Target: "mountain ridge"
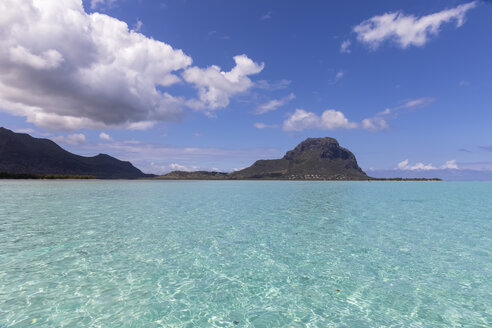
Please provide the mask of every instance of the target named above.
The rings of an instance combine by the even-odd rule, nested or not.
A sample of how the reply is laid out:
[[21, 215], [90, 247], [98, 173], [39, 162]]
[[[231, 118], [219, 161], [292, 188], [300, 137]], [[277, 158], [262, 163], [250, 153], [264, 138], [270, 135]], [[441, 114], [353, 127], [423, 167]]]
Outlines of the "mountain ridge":
[[72, 176], [79, 177], [83, 176], [104, 179], [133, 179], [146, 177], [150, 176], [145, 174], [135, 167], [129, 162], [119, 160], [106, 154], [101, 154], [91, 157], [86, 157], [74, 154], [64, 149], [51, 140], [42, 138], [36, 138], [24, 133], [17, 133], [5, 128], [0, 127], [0, 172], [6, 176], [16, 176], [31, 175], [43, 177], [48, 175], [61, 176]]

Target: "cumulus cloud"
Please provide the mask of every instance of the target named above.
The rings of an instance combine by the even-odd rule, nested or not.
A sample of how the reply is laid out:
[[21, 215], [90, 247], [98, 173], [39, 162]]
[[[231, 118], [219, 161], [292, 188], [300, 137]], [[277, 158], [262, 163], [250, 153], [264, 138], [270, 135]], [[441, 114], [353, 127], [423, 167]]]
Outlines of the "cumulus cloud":
[[55, 1], [36, 0], [19, 2], [14, 0], [3, 0], [0, 6], [3, 17], [0, 21], [0, 107], [13, 114], [27, 117], [28, 121], [42, 127], [54, 129], [75, 129], [84, 127], [95, 128], [107, 126], [124, 126], [135, 122], [160, 120], [167, 121], [178, 120], [182, 114], [182, 99], [176, 98], [167, 93], [158, 91], [157, 86], [168, 86], [181, 81], [173, 72], [188, 67], [192, 61], [190, 57], [166, 44], [146, 37], [129, 29], [126, 23], [99, 13], [87, 14], [78, 0]]
[[344, 41], [343, 41], [340, 47], [340, 52], [343, 53], [351, 53], [351, 50], [349, 48], [351, 44], [351, 42], [350, 40], [346, 40]]
[[375, 116], [375, 117], [363, 119], [361, 123], [361, 127], [364, 129], [371, 131], [378, 131], [390, 128], [386, 120], [379, 116]]
[[99, 135], [99, 138], [106, 141], [111, 141], [112, 139], [110, 135], [103, 132], [102, 131]]
[[348, 129], [364, 129], [372, 131], [376, 131], [388, 128], [388, 125], [386, 121], [378, 116], [371, 118], [364, 119], [361, 123], [352, 122], [348, 120], [342, 112], [332, 109], [324, 111], [321, 116], [303, 109], [297, 109], [294, 113], [289, 116], [287, 120], [284, 121], [283, 128], [286, 131], [301, 131], [307, 129], [321, 129], [325, 130]]
[[301, 131], [305, 129], [312, 128], [321, 128], [320, 121], [320, 117], [314, 113], [305, 111], [304, 109], [297, 109], [294, 113], [289, 116], [287, 120], [284, 121], [283, 126], [284, 131]]
[[[2, 15], [0, 19], [0, 109], [14, 115], [27, 117], [27, 121], [44, 128], [55, 130], [71, 130], [83, 128], [101, 129], [116, 127], [120, 128], [143, 129], [151, 127], [158, 121], [178, 121], [184, 113], [186, 99], [174, 96], [165, 91], [166, 87], [182, 82], [181, 73], [199, 89], [199, 106], [214, 109], [226, 106], [231, 95], [248, 90], [254, 83], [247, 76], [260, 72], [264, 66], [255, 63], [245, 55], [235, 56], [236, 66], [229, 72], [223, 72], [215, 66], [205, 69], [190, 66], [193, 60], [182, 51], [162, 42], [149, 38], [138, 32], [139, 23], [132, 31], [125, 22], [100, 13], [86, 13], [80, 0], [49, 1], [41, 0], [23, 1], [3, 0], [0, 4]], [[113, 1], [93, 0], [91, 5], [109, 4]]]
[[230, 71], [226, 72], [222, 71], [220, 67], [214, 65], [204, 69], [196, 67], [191, 67], [185, 70], [182, 75], [186, 82], [194, 84], [199, 93], [199, 99], [195, 99], [187, 102], [187, 105], [196, 110], [202, 110], [210, 114], [216, 109], [225, 107], [229, 104], [231, 96], [246, 91], [254, 85], [248, 76], [261, 72], [264, 67], [264, 63], [258, 64], [243, 54], [233, 57], [235, 65]]
[[437, 35], [440, 31], [441, 25], [455, 21], [457, 28], [464, 24], [466, 13], [477, 5], [477, 1], [473, 1], [456, 7], [420, 17], [416, 17], [412, 15], [406, 15], [402, 12], [388, 13], [370, 18], [355, 26], [353, 30], [357, 35], [358, 40], [374, 49], [378, 48], [384, 41], [395, 41], [400, 47], [404, 49], [410, 46], [423, 46], [430, 40], [431, 36]]
[[86, 142], [86, 138], [84, 134], [69, 134], [71, 135], [63, 136], [57, 136], [52, 138], [55, 142], [72, 145], [80, 145], [85, 143]]
[[307, 129], [322, 129], [326, 130], [345, 129], [361, 129], [373, 132], [389, 129], [390, 128], [388, 120], [397, 117], [403, 110], [412, 110], [417, 108], [426, 106], [434, 102], [436, 98], [426, 97], [405, 100], [401, 105], [392, 108], [388, 108], [375, 114], [374, 116], [366, 118], [359, 122], [350, 122], [341, 111], [331, 109], [323, 112], [321, 116], [303, 109], [298, 109], [285, 120], [282, 128], [286, 131], [301, 131]]
[[198, 170], [200, 168], [197, 166], [188, 166], [182, 165], [175, 163], [173, 163], [169, 165], [170, 170], [175, 171], [185, 171], [189, 172]]
[[446, 161], [441, 167], [443, 169], [459, 169], [458, 164], [457, 166], [456, 160], [448, 160], [450, 161]]
[[159, 175], [168, 173], [174, 171], [184, 171], [189, 172], [205, 170], [206, 171], [219, 172], [223, 171], [216, 167], [202, 167], [194, 165], [187, 165], [175, 163], [167, 164], [160, 164], [155, 162], [151, 162], [150, 164], [143, 167], [144, 172], [149, 173], [155, 174]]
[[421, 170], [427, 170], [448, 169], [459, 169], [458, 164], [457, 166], [456, 160], [451, 160], [447, 161], [442, 165], [439, 167], [434, 166], [432, 163], [427, 164], [421, 163], [420, 162], [415, 164], [416, 165], [410, 165], [408, 159], [407, 159], [397, 164], [397, 169], [400, 170], [408, 170], [412, 171]]
[[300, 131], [313, 128], [330, 130], [341, 129], [352, 129], [357, 127], [357, 123], [350, 122], [344, 115], [342, 112], [331, 109], [324, 111], [320, 117], [314, 113], [305, 111], [304, 109], [298, 109], [284, 121], [283, 129], [287, 131]]
[[176, 163], [172, 163], [168, 165], [158, 164], [152, 161], [148, 167], [146, 167], [146, 172], [152, 173], [155, 174], [162, 174], [167, 173], [171, 171], [183, 171], [190, 172], [199, 170], [201, 169], [197, 166], [189, 166], [183, 165]]
[[266, 112], [274, 111], [283, 106], [292, 100], [296, 98], [295, 94], [291, 93], [288, 95], [280, 99], [275, 99], [263, 104], [259, 105], [255, 110], [255, 114], [259, 114], [257, 115], [268, 113]]

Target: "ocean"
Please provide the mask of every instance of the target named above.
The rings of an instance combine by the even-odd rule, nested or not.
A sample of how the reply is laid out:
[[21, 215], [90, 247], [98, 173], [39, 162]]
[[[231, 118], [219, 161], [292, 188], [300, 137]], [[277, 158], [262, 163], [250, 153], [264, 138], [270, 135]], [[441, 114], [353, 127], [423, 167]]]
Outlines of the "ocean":
[[492, 182], [364, 182], [286, 181], [26, 181], [0, 180], [0, 327], [466, 327], [492, 327]]

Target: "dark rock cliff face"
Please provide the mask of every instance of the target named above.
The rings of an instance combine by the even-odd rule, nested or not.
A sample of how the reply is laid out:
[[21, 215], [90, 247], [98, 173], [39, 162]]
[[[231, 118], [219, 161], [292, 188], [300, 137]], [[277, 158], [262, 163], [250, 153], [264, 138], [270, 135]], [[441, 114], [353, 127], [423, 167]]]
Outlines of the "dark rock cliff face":
[[12, 174], [48, 174], [71, 175], [85, 175], [100, 178], [108, 179], [115, 178], [130, 179], [143, 177], [147, 176], [129, 162], [119, 160], [108, 155], [102, 154], [92, 157], [85, 157], [73, 154], [63, 149], [51, 140], [34, 138], [27, 134], [17, 133], [7, 129], [0, 127], [0, 172]]
[[288, 151], [284, 157], [280, 159], [270, 160], [260, 160], [256, 162], [251, 166], [245, 169], [228, 174], [223, 173], [199, 171], [201, 172], [181, 172], [177, 171], [158, 177], [162, 179], [193, 179], [214, 180], [235, 179], [239, 180], [248, 179], [319, 180], [367, 180], [371, 179], [361, 169], [358, 165], [354, 155], [348, 150], [339, 146], [338, 142], [332, 138], [309, 138], [298, 145], [295, 149]]
[[238, 172], [231, 173], [231, 178], [240, 179], [277, 179], [326, 180], [363, 180], [370, 179], [362, 170], [358, 165], [355, 156], [348, 150], [340, 146], [336, 140], [332, 138], [308, 138], [292, 150], [287, 152], [283, 158], [275, 160], [261, 160], [256, 162], [251, 166]]

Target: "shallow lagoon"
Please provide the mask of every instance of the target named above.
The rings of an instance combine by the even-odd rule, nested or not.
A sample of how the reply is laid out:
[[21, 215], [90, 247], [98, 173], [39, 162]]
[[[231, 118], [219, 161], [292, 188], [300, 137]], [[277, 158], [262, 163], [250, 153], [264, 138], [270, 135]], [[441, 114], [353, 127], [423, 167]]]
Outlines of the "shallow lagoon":
[[0, 181], [0, 327], [233, 327], [447, 327], [451, 326], [480, 327], [492, 326], [492, 182], [304, 182], [276, 181], [13, 181]]

